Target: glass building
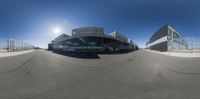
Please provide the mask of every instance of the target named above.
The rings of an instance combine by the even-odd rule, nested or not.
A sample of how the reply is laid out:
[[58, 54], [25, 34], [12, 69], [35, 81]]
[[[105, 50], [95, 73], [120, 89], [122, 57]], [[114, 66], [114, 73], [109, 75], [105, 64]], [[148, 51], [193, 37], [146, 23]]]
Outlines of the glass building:
[[152, 50], [162, 51], [175, 52], [182, 52], [187, 51], [188, 47], [187, 41], [183, 38], [185, 37], [179, 33], [176, 29], [171, 26], [167, 24], [168, 25], [166, 25], [162, 27], [152, 35], [152, 36], [147, 44], [148, 48]]
[[[138, 49], [137, 45], [131, 40], [127, 38], [125, 41], [124, 37], [126, 36], [120, 37], [121, 34], [118, 34], [117, 37], [112, 35], [104, 35], [104, 28], [100, 27], [80, 27], [82, 28], [73, 29], [72, 32], [72, 36], [69, 36], [65, 34], [63, 34], [58, 37], [51, 42], [48, 46], [49, 46], [49, 50], [53, 50], [71, 52], [115, 52], [126, 51], [130, 51]], [[116, 31], [115, 34], [117, 33]]]

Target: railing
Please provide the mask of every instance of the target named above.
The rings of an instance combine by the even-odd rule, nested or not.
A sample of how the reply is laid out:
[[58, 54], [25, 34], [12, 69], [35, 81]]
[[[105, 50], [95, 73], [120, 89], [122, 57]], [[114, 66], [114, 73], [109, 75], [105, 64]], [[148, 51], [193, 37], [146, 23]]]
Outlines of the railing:
[[18, 51], [29, 50], [34, 49], [34, 46], [30, 44], [24, 43], [24, 42], [12, 39], [0, 38], [0, 53], [3, 52], [11, 52]]

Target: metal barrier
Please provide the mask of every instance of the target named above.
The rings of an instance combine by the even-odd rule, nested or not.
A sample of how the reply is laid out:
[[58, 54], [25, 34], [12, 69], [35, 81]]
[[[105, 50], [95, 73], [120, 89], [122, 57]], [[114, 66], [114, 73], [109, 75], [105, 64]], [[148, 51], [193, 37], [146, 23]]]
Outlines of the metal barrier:
[[24, 42], [12, 39], [0, 38], [0, 52], [11, 52], [18, 51], [29, 50], [34, 49], [34, 46], [30, 44], [24, 43]]

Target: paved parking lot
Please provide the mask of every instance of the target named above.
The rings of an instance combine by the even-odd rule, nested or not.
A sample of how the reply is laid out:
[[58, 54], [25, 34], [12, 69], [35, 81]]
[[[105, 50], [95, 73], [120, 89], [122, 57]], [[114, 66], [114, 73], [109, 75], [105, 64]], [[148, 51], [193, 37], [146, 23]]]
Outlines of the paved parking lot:
[[200, 58], [184, 58], [168, 56], [147, 51], [141, 50], [129, 53], [121, 54], [104, 54], [98, 55], [99, 58], [90, 59], [84, 58], [71, 57], [54, 53], [47, 51], [41, 50], [25, 54], [9, 57], [0, 58], [0, 99], [200, 99]]

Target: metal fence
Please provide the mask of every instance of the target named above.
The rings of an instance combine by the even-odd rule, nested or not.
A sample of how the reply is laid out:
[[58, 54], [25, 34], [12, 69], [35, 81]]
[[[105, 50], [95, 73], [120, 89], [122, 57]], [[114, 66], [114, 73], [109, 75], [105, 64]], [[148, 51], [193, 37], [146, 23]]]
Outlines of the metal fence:
[[0, 52], [11, 52], [18, 51], [29, 50], [34, 49], [34, 46], [30, 44], [24, 43], [24, 42], [13, 39], [0, 38]]
[[188, 52], [195, 53], [200, 53], [200, 38], [194, 37], [187, 37], [186, 39], [188, 43]]
[[186, 43], [187, 44], [185, 44], [187, 48], [185, 48], [181, 45], [183, 44], [175, 43], [173, 41], [172, 45], [174, 46], [169, 46], [173, 48], [172, 52], [176, 52], [187, 53], [200, 53], [200, 38], [194, 37], [185, 37], [184, 39]]

